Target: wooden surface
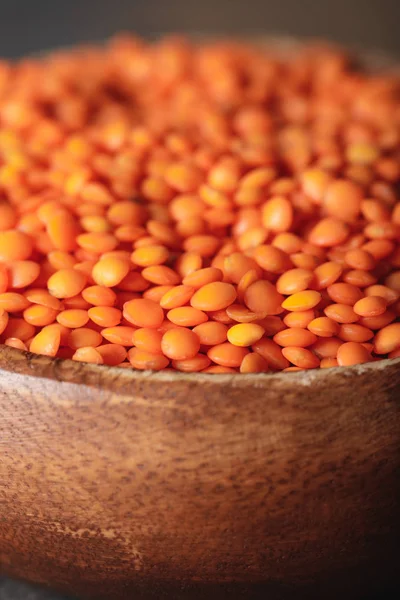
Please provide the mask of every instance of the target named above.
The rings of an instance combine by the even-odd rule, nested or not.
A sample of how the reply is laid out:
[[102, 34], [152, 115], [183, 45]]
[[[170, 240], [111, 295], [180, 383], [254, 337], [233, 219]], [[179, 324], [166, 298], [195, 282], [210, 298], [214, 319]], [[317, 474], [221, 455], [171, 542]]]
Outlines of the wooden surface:
[[400, 360], [378, 362], [356, 368], [276, 375], [224, 376], [137, 373], [27, 355], [11, 349], [0, 348], [0, 562], [5, 573], [92, 597], [127, 598], [189, 598], [212, 597], [281, 598], [294, 589], [307, 589], [307, 596], [351, 591], [353, 600], [356, 592], [394, 577], [399, 561], [400, 506], [399, 483], [400, 461]]

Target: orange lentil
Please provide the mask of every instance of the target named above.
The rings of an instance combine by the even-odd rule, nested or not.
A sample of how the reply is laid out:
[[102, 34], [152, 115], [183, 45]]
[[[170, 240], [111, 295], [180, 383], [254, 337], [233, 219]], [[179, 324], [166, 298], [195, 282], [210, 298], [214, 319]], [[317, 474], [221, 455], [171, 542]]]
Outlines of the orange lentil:
[[5, 292], [0, 295], [0, 309], [4, 309], [5, 311], [14, 313], [18, 313], [25, 310], [30, 305], [30, 301], [23, 295], [18, 293], [12, 292]]
[[67, 344], [71, 349], [76, 350], [79, 348], [89, 346], [94, 347], [99, 346], [102, 342], [102, 335], [98, 332], [91, 329], [87, 327], [82, 327], [80, 328], [72, 329], [68, 335]]
[[377, 316], [365, 317], [361, 317], [358, 322], [362, 325], [370, 329], [375, 330], [381, 329], [386, 326], [392, 322], [396, 319], [396, 313], [389, 309]]
[[72, 360], [76, 361], [81, 362], [96, 364], [104, 364], [103, 358], [99, 352], [95, 348], [91, 347], [80, 347], [73, 353]]
[[93, 281], [98, 285], [109, 287], [117, 286], [126, 276], [129, 273], [130, 265], [128, 261], [121, 258], [113, 257], [104, 257], [93, 266], [92, 273]]
[[280, 314], [282, 310], [281, 306], [284, 299], [282, 295], [278, 293], [275, 287], [271, 282], [264, 280], [258, 280], [248, 286], [244, 293], [244, 301], [247, 307], [252, 311], [256, 313], [265, 313], [265, 316]]
[[301, 178], [303, 190], [310, 199], [317, 204], [321, 204], [332, 179], [331, 175], [325, 171], [319, 168], [311, 168], [304, 171]]
[[337, 361], [339, 366], [348, 366], [365, 363], [371, 361], [371, 356], [367, 349], [360, 343], [354, 341], [350, 341], [341, 345], [338, 350], [337, 357]]
[[319, 337], [329, 337], [336, 336], [339, 331], [339, 327], [338, 323], [334, 320], [327, 317], [317, 317], [308, 323], [307, 328], [313, 333]]
[[164, 313], [162, 308], [157, 304], [151, 300], [139, 298], [126, 302], [123, 308], [123, 315], [126, 320], [138, 327], [145, 327], [156, 328], [160, 326], [164, 318]]
[[210, 257], [214, 255], [218, 249], [220, 245], [220, 241], [217, 236], [203, 234], [205, 235], [194, 235], [190, 236], [184, 241], [183, 246], [185, 251], [189, 252], [193, 252], [198, 254], [202, 257]]
[[282, 353], [285, 358], [291, 363], [295, 366], [304, 369], [313, 369], [319, 367], [320, 361], [316, 355], [306, 348], [302, 347], [297, 347], [290, 346], [283, 348]]
[[82, 291], [82, 299], [91, 305], [98, 306], [112, 306], [116, 303], [117, 297], [114, 291], [107, 287], [98, 285], [94, 285], [86, 288]]
[[167, 318], [172, 322], [177, 325], [185, 327], [194, 327], [203, 323], [207, 321], [208, 317], [206, 313], [191, 306], [183, 306], [169, 310], [167, 314]]
[[254, 269], [252, 269], [243, 275], [238, 283], [237, 288], [237, 297], [240, 302], [244, 302], [244, 296], [247, 289], [254, 283], [259, 279], [258, 272]]
[[9, 316], [7, 312], [3, 309], [0, 309], [0, 334], [2, 334], [6, 328], [8, 324], [9, 320]]
[[385, 286], [396, 291], [400, 292], [400, 270], [396, 270], [398, 271], [393, 271], [391, 274], [386, 277], [385, 282]]
[[49, 325], [55, 321], [57, 315], [57, 311], [51, 308], [36, 304], [37, 305], [32, 305], [25, 309], [23, 313], [23, 317], [26, 322], [36, 327], [44, 326]]
[[364, 199], [361, 204], [361, 212], [364, 218], [370, 222], [382, 222], [390, 220], [390, 212], [383, 202], [373, 199]]
[[229, 342], [226, 342], [221, 344], [214, 346], [208, 350], [207, 355], [209, 359], [218, 365], [226, 367], [240, 367], [241, 364], [244, 358], [248, 353], [248, 349], [234, 345]]
[[237, 241], [239, 249], [243, 252], [251, 249], [256, 248], [261, 245], [267, 240], [268, 236], [268, 232], [265, 228], [261, 227], [255, 227], [245, 231], [245, 232], [241, 234]]
[[359, 288], [365, 288], [374, 284], [378, 279], [370, 272], [361, 270], [353, 269], [354, 270], [347, 271], [343, 274], [343, 278], [344, 282], [355, 286]]
[[368, 270], [372, 270], [376, 265], [376, 261], [372, 255], [366, 251], [361, 248], [357, 248], [346, 251], [344, 258], [346, 265], [354, 269]]
[[242, 323], [249, 323], [253, 321], [259, 320], [265, 317], [265, 313], [254, 313], [244, 306], [239, 304], [231, 304], [226, 310], [227, 315], [233, 320]]
[[320, 368], [331, 368], [336, 367], [338, 366], [338, 362], [336, 358], [322, 358], [320, 364]]
[[204, 354], [199, 353], [192, 358], [183, 360], [172, 360], [172, 367], [178, 371], [187, 372], [198, 372], [203, 371], [208, 368], [212, 361]]
[[10, 261], [26, 260], [30, 258], [33, 249], [33, 245], [31, 237], [25, 233], [17, 230], [9, 230], [7, 231], [0, 231], [0, 261]]
[[[183, 252], [177, 260], [175, 264], [175, 269], [183, 279], [190, 274], [201, 269], [202, 267], [203, 261], [202, 257], [198, 254], [193, 252]], [[221, 276], [222, 278], [222, 271]]]
[[222, 281], [223, 276], [223, 272], [219, 268], [213, 267], [207, 267], [202, 269], [197, 270], [190, 273], [183, 278], [183, 284], [187, 286], [198, 289], [208, 284]]
[[133, 335], [136, 330], [135, 328], [123, 325], [119, 325], [112, 327], [103, 329], [101, 333], [104, 339], [113, 344], [130, 347], [133, 346]]
[[191, 330], [182, 327], [178, 327], [165, 332], [163, 335], [161, 343], [161, 348], [164, 355], [170, 359], [175, 360], [185, 360], [190, 359], [197, 355], [200, 349], [200, 342], [198, 336]]
[[164, 246], [149, 245], [142, 248], [138, 248], [132, 253], [131, 258], [132, 262], [137, 265], [143, 267], [147, 267], [156, 265], [160, 265], [166, 262], [169, 257], [169, 253], [168, 249]]
[[133, 340], [134, 346], [142, 350], [155, 354], [162, 354], [161, 343], [163, 334], [159, 331], [154, 329], [142, 328], [135, 331], [133, 335]]
[[340, 245], [346, 240], [349, 234], [349, 229], [347, 225], [337, 218], [323, 218], [311, 230], [308, 237], [308, 241], [317, 246], [324, 247], [331, 247]]
[[273, 341], [280, 346], [284, 347], [289, 346], [306, 347], [311, 345], [317, 341], [317, 336], [312, 332], [302, 328], [290, 327], [292, 328], [285, 329], [279, 332], [273, 337]]
[[62, 310], [63, 308], [68, 309], [76, 308], [79, 309], [86, 309], [90, 308], [90, 304], [83, 298], [81, 294], [77, 294], [79, 295], [64, 300], [59, 310]]
[[272, 198], [265, 203], [262, 208], [262, 223], [265, 228], [276, 233], [285, 232], [291, 229], [293, 221], [293, 208], [288, 199], [283, 196], [277, 196]]
[[118, 244], [118, 240], [112, 235], [108, 233], [96, 233], [86, 233], [78, 235], [76, 239], [79, 246], [83, 249], [96, 255], [99, 255], [114, 250]]
[[381, 260], [387, 257], [394, 251], [395, 247], [392, 241], [388, 240], [379, 239], [375, 239], [363, 244], [362, 248], [370, 253], [377, 260]]
[[49, 262], [54, 269], [58, 270], [66, 268], [72, 268], [77, 262], [76, 258], [67, 252], [64, 252], [59, 250], [55, 250], [48, 254], [48, 258]]
[[88, 316], [92, 322], [104, 328], [112, 327], [117, 326], [120, 322], [122, 317], [122, 313], [119, 309], [112, 307], [105, 307], [97, 306], [90, 308], [87, 312]]
[[289, 367], [289, 361], [283, 356], [282, 352], [282, 348], [276, 343], [272, 340], [265, 337], [253, 344], [252, 349], [263, 357], [267, 362], [270, 368], [274, 370], [282, 370]]
[[261, 355], [256, 352], [251, 352], [244, 357], [241, 363], [240, 368], [240, 373], [263, 373], [268, 372], [269, 369], [267, 361]]
[[346, 222], [352, 222], [356, 219], [360, 212], [363, 195], [361, 187], [352, 181], [338, 179], [329, 185], [324, 196], [323, 205], [326, 212], [331, 216]]
[[[236, 299], [237, 293], [233, 285], [219, 281], [215, 281], [203, 285], [195, 292], [190, 301], [191, 306], [200, 310], [207, 311], [216, 311], [224, 309], [233, 303]], [[189, 283], [186, 278], [186, 284], [193, 285], [193, 283]]]
[[325, 307], [324, 312], [327, 317], [334, 321], [338, 323], [353, 323], [358, 321], [359, 317], [350, 305], [337, 303], [335, 304], [331, 304]]
[[282, 273], [291, 268], [292, 264], [289, 256], [282, 250], [271, 245], [259, 245], [254, 252], [254, 258], [258, 265], [268, 272], [278, 274]]
[[160, 306], [165, 309], [172, 309], [177, 308], [183, 306], [189, 302], [195, 291], [195, 289], [193, 286], [185, 285], [177, 285], [179, 286], [171, 287], [160, 299]]
[[101, 355], [103, 359], [103, 363], [109, 366], [116, 366], [121, 364], [125, 360], [127, 356], [127, 352], [125, 348], [121, 345], [117, 344], [104, 344], [96, 348], [96, 351]]
[[317, 291], [309, 290], [294, 293], [282, 302], [282, 306], [285, 310], [294, 311], [302, 311], [311, 309], [317, 306], [321, 299], [321, 294]]
[[306, 328], [311, 321], [315, 318], [315, 311], [311, 309], [302, 311], [294, 312], [290, 312], [283, 318], [283, 322], [287, 327]]
[[221, 344], [227, 340], [227, 335], [228, 327], [224, 324], [220, 322], [212, 321], [208, 321], [194, 327], [193, 332], [198, 336], [201, 346], [212, 346], [216, 345]]
[[320, 261], [317, 257], [303, 252], [299, 253], [291, 254], [290, 258], [292, 262], [294, 267], [306, 270], [314, 270], [318, 265]]
[[179, 284], [181, 280], [179, 275], [172, 269], [164, 265], [155, 266], [147, 267], [143, 269], [141, 275], [145, 280], [157, 285], [175, 285]]
[[76, 308], [72, 309], [67, 309], [57, 314], [57, 322], [64, 326], [70, 329], [79, 328], [85, 326], [89, 320], [88, 311], [81, 309]]
[[40, 271], [40, 266], [35, 262], [25, 260], [27, 261], [15, 261], [8, 265], [9, 277], [9, 285], [14, 289], [18, 289], [27, 287], [34, 283], [34, 281], [38, 278]]
[[400, 295], [400, 291], [390, 288], [384, 285], [372, 285], [365, 288], [365, 292], [366, 296], [377, 296], [381, 297], [385, 299], [388, 306], [389, 305], [394, 304], [399, 299]]
[[7, 291], [9, 282], [9, 277], [8, 270], [5, 265], [4, 265], [0, 263], [0, 293], [3, 293]]
[[261, 274], [261, 271], [257, 265], [256, 261], [251, 258], [241, 253], [237, 252], [227, 256], [224, 260], [224, 274], [234, 283], [238, 284], [241, 278], [250, 270], [254, 269]]
[[329, 296], [334, 302], [348, 305], [352, 306], [359, 300], [363, 297], [362, 291], [357, 287], [353, 285], [346, 283], [339, 282], [341, 283], [335, 283], [327, 287], [327, 291]]
[[34, 336], [36, 330], [34, 326], [26, 322], [23, 318], [13, 317], [9, 317], [4, 331], [4, 337], [17, 338], [25, 342]]
[[400, 323], [392, 323], [381, 329], [376, 333], [374, 341], [374, 352], [379, 355], [392, 353], [400, 348]]
[[139, 272], [131, 271], [120, 281], [118, 285], [118, 289], [127, 292], [127, 291], [134, 292], [142, 292], [148, 289], [150, 284]]
[[161, 354], [153, 354], [144, 350], [137, 348], [131, 348], [128, 353], [128, 357], [131, 365], [136, 369], [143, 370], [153, 370], [157, 371], [165, 369], [169, 363], [169, 359]]
[[236, 346], [245, 347], [250, 346], [255, 343], [263, 337], [264, 333], [264, 329], [260, 325], [253, 323], [240, 323], [230, 327], [227, 333], [227, 338], [230, 343]]
[[278, 278], [276, 285], [277, 290], [280, 294], [289, 295], [303, 291], [307, 289], [314, 277], [313, 272], [306, 269], [297, 268], [293, 269], [289, 269]]
[[353, 309], [356, 314], [363, 317], [373, 317], [378, 316], [382, 314], [386, 311], [387, 303], [385, 299], [380, 296], [368, 296], [361, 299], [354, 304]]
[[48, 289], [51, 295], [60, 299], [73, 297], [83, 291], [87, 281], [87, 276], [83, 273], [74, 269], [61, 269], [49, 277], [47, 284]]
[[326, 338], [319, 337], [317, 340], [310, 348], [319, 358], [336, 358], [337, 352], [343, 341], [336, 337], [332, 337]]
[[27, 351], [28, 349], [27, 345], [21, 340], [17, 338], [14, 338], [10, 337], [12, 338], [7, 338], [4, 342], [5, 345], [11, 347], [15, 348], [20, 350]]
[[345, 341], [366, 342], [371, 339], [374, 335], [373, 331], [357, 323], [347, 323], [340, 325], [338, 336], [341, 340]]
[[342, 274], [343, 270], [343, 266], [336, 262], [331, 261], [329, 262], [325, 262], [319, 265], [315, 268], [314, 273], [313, 287], [317, 290], [325, 289], [329, 286], [336, 282]]
[[[149, 288], [143, 292], [142, 297], [153, 301], [159, 303], [165, 294], [175, 288], [171, 285], [159, 285], [157, 286]], [[134, 299], [133, 297], [128, 299]]]
[[61, 333], [59, 328], [55, 325], [49, 325], [44, 327], [40, 332], [35, 335], [29, 345], [29, 349], [32, 353], [54, 357], [56, 356], [60, 346], [61, 338]]

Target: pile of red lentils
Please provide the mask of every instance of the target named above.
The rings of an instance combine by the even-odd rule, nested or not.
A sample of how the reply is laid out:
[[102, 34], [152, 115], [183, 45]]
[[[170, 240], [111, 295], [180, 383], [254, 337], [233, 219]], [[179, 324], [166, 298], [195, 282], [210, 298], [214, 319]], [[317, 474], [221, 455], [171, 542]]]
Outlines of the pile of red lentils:
[[354, 67], [345, 54], [325, 48], [308, 48], [286, 59], [264, 49], [236, 43], [191, 44], [178, 38], [151, 44], [123, 36], [103, 47], [56, 53], [42, 59], [0, 64], [0, 343], [37, 354], [126, 368], [212, 373], [287, 371], [352, 365], [400, 355], [400, 79], [391, 74], [369, 75]]

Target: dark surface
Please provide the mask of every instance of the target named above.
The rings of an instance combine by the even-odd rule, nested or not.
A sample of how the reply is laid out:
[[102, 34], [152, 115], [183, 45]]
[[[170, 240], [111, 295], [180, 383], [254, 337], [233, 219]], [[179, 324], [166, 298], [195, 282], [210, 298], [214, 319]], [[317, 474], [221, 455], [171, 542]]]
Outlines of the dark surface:
[[44, 591], [35, 587], [29, 586], [23, 583], [13, 581], [4, 579], [0, 579], [0, 600], [72, 600], [57, 594], [55, 594], [49, 591]]
[[[143, 35], [167, 31], [198, 31], [232, 33], [279, 33], [299, 36], [324, 37], [345, 43], [386, 50], [400, 55], [400, 38], [398, 31], [400, 12], [399, 0], [301, 0], [84, 0], [1, 0], [0, 21], [0, 56], [12, 57], [48, 48], [67, 45], [86, 40], [101, 40], [122, 29], [129, 29]], [[62, 596], [30, 587], [21, 583], [0, 579], [0, 600], [67, 600]], [[397, 596], [388, 590], [383, 590], [379, 597], [388, 600]], [[378, 596], [374, 595], [364, 600], [377, 600]]]

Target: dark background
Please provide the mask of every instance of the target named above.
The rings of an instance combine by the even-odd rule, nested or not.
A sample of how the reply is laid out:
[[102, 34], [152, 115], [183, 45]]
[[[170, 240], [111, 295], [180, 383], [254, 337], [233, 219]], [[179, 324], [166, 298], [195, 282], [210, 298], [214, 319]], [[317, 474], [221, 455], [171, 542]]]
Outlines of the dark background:
[[[166, 32], [198, 32], [228, 34], [280, 34], [307, 37], [325, 38], [352, 46], [385, 51], [400, 57], [400, 0], [0, 0], [0, 57], [17, 57], [25, 54], [86, 41], [100, 41], [121, 30], [130, 30], [145, 36], [152, 36]], [[61, 600], [56, 596], [36, 590], [17, 583], [0, 579], [0, 600]], [[394, 596], [382, 590], [382, 598], [386, 600]]]
[[13, 56], [87, 40], [100, 40], [121, 29], [129, 29], [144, 35], [178, 31], [238, 33], [274, 33], [328, 38], [345, 43], [381, 49], [400, 55], [400, 0], [0, 0], [0, 56]]

